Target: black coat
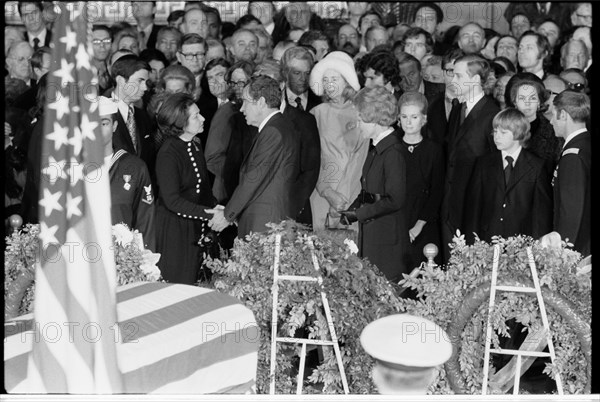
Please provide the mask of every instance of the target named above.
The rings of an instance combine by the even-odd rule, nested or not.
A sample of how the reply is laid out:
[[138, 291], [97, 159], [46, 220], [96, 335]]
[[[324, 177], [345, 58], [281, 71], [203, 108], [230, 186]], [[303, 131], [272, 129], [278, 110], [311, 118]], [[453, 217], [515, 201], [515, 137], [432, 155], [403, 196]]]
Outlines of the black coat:
[[[371, 204], [363, 204], [356, 209], [356, 213], [359, 223], [359, 244], [360, 256], [368, 258], [390, 281], [396, 283], [401, 280], [403, 272], [408, 274], [413, 267], [408, 266], [407, 257], [407, 248], [409, 244], [408, 228], [406, 220], [406, 197], [407, 193], [406, 164], [398, 137], [394, 132], [380, 141], [369, 153], [364, 163], [361, 180], [361, 189], [367, 192], [384, 196], [382, 199]], [[360, 204], [360, 200], [356, 199], [352, 204], [351, 209]]]
[[226, 206], [224, 213], [227, 220], [231, 221], [238, 220], [238, 237], [243, 238], [251, 232], [262, 232], [268, 230], [265, 224], [271, 222], [278, 223], [285, 219], [294, 218], [294, 205], [292, 201], [294, 187], [298, 174], [300, 162], [300, 150], [295, 136], [288, 135], [293, 129], [290, 122], [279, 112], [272, 116], [260, 132], [256, 135], [249, 151], [241, 165], [239, 183]]
[[562, 138], [556, 137], [553, 127], [547, 118], [542, 114], [538, 112], [536, 120], [531, 123], [530, 131], [531, 133], [530, 139], [526, 142], [526, 148], [537, 156], [547, 161], [552, 170], [554, 169], [559, 159], [564, 141]]
[[559, 232], [563, 240], [567, 238], [574, 244], [574, 248], [585, 256], [591, 254], [591, 134], [587, 131], [576, 136], [567, 143], [563, 151], [554, 175], [553, 183], [554, 201], [554, 209], [553, 230]]
[[294, 132], [298, 138], [300, 149], [300, 164], [299, 175], [296, 182], [293, 201], [296, 203], [294, 208], [297, 212], [295, 216], [297, 221], [304, 224], [312, 225], [312, 214], [310, 204], [310, 197], [316, 185], [318, 179], [320, 168], [320, 156], [321, 150], [319, 133], [315, 117], [311, 113], [286, 105], [282, 115], [289, 120], [294, 128]]
[[466, 238], [471, 240], [474, 232], [478, 234], [479, 238], [489, 242], [492, 236], [497, 235], [505, 238], [519, 234], [531, 236], [537, 239], [551, 231], [552, 227], [552, 206], [551, 173], [545, 161], [525, 149], [522, 149], [511, 173], [508, 185], [505, 185], [504, 172], [502, 153], [498, 150], [478, 158], [469, 186], [467, 200], [464, 207], [465, 221], [464, 229]]
[[463, 123], [454, 134], [450, 133], [448, 149], [446, 176], [441, 213], [443, 241], [444, 243], [445, 257], [449, 258], [449, 249], [445, 246], [451, 241], [457, 229], [461, 229], [463, 222], [463, 214], [466, 197], [467, 187], [477, 158], [490, 152], [495, 149], [492, 134], [492, 121], [494, 117], [500, 110], [495, 101], [489, 96], [485, 96], [475, 104]]

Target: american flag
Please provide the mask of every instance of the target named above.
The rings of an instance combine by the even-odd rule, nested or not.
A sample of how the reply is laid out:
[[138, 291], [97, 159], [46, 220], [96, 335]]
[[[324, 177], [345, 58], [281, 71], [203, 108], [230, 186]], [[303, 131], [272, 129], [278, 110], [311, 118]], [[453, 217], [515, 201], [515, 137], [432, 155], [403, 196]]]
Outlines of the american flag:
[[91, 47], [91, 24], [77, 11], [86, 8], [73, 2], [56, 2], [62, 10], [54, 24], [52, 60], [55, 61], [49, 72], [42, 152], [49, 159], [41, 161], [43, 166], [40, 193], [40, 262], [36, 269], [36, 285], [34, 306], [35, 332], [32, 351], [29, 357], [27, 374], [28, 388], [32, 393], [121, 393], [123, 388], [116, 355], [116, 344], [119, 339], [116, 309], [116, 274], [112, 248], [109, 181], [108, 175], [103, 173], [104, 143], [100, 129], [97, 96], [97, 77], [90, 64]]

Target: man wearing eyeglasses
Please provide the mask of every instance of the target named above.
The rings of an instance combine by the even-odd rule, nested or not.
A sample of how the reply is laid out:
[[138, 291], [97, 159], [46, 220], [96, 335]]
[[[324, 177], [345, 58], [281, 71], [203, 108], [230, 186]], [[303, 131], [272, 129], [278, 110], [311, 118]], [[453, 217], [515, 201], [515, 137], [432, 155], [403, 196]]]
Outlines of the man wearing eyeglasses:
[[14, 78], [22, 80], [29, 86], [35, 83], [32, 79], [32, 72], [30, 62], [33, 52], [33, 48], [25, 41], [13, 43], [9, 49], [6, 62], [9, 78]]
[[92, 41], [93, 55], [91, 63], [93, 65], [98, 69], [99, 92], [102, 93], [111, 86], [111, 81], [108, 69], [107, 59], [111, 49], [112, 39], [112, 35], [110, 29], [104, 25], [95, 25], [92, 29]]
[[43, 17], [44, 9], [41, 1], [35, 2], [18, 2], [18, 9], [20, 17], [26, 29], [25, 35], [25, 39], [35, 51], [42, 46], [50, 46], [51, 40], [51, 32], [47, 29]]
[[205, 72], [204, 68], [206, 61], [206, 43], [203, 37], [195, 33], [187, 33], [182, 38], [180, 48], [177, 53], [177, 59], [181, 65], [189, 69], [195, 77], [195, 89], [193, 95], [201, 114], [205, 119], [204, 126], [206, 129], [198, 135], [201, 140], [204, 149], [206, 146], [206, 142], [212, 118], [216, 112], [218, 105], [217, 99], [210, 93], [207, 80], [203, 79]]

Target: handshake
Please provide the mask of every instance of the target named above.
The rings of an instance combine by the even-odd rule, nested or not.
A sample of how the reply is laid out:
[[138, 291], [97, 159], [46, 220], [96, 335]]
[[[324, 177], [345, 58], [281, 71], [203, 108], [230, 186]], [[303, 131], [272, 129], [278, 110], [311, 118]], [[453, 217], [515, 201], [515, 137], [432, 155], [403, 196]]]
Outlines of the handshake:
[[217, 205], [212, 209], [208, 209], [204, 212], [214, 215], [211, 219], [208, 224], [211, 229], [217, 232], [221, 232], [222, 231], [231, 224], [224, 216], [224, 209], [225, 207], [221, 205]]

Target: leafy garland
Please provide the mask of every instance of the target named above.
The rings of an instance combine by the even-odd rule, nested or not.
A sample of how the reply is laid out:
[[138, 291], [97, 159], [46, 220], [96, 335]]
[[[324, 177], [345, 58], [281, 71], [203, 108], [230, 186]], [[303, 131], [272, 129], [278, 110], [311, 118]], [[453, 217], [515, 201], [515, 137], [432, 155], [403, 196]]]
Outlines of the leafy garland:
[[[580, 339], [588, 340], [591, 320], [591, 277], [577, 268], [582, 255], [568, 248], [569, 244], [562, 242], [561, 247], [548, 247], [528, 236], [517, 236], [506, 239], [496, 236], [490, 244], [477, 239], [473, 245], [467, 247], [463, 236], [456, 236], [453, 241], [450, 261], [445, 269], [425, 267], [419, 276], [405, 278], [404, 284], [416, 290], [421, 298], [417, 300], [402, 299], [401, 305], [407, 312], [433, 320], [445, 328], [449, 328], [458, 320], [466, 320], [467, 324], [460, 337], [460, 351], [457, 370], [464, 381], [464, 389], [458, 390], [447, 382], [450, 372], [445, 372], [430, 388], [430, 393], [439, 394], [462, 392], [473, 394], [481, 393], [485, 332], [488, 312], [489, 290], [486, 295], [486, 302], [479, 305], [472, 317], [460, 317], [465, 305], [469, 303], [474, 292], [490, 281], [494, 245], [499, 243], [501, 251], [498, 272], [498, 284], [517, 279], [529, 283], [531, 276], [526, 249], [531, 246], [544, 299], [553, 295], [567, 302], [573, 318], [562, 314], [545, 302], [556, 356], [555, 369], [560, 373], [565, 393], [576, 394], [586, 392], [591, 382], [589, 349], [580, 343]], [[541, 318], [536, 298], [521, 294], [498, 292], [492, 318], [492, 346], [499, 347], [499, 334], [510, 337], [507, 321], [514, 319], [530, 331], [534, 331], [542, 326]], [[552, 376], [553, 365], [548, 364], [543, 372]], [[490, 376], [496, 371], [490, 358]], [[571, 322], [579, 322], [576, 329]], [[444, 370], [450, 369], [447, 363]]]
[[[6, 237], [7, 247], [5, 251], [5, 279], [4, 283], [5, 295], [5, 320], [18, 316], [32, 312], [35, 289], [35, 263], [39, 255], [39, 243], [38, 238], [40, 231], [39, 225], [29, 224], [19, 230]], [[140, 281], [151, 282], [162, 280], [160, 272], [156, 264], [161, 255], [143, 248], [139, 231], [129, 229], [124, 223], [113, 225], [112, 232], [118, 286]]]
[[[293, 221], [285, 221], [280, 224], [270, 224], [271, 230], [267, 233], [252, 234], [246, 237], [246, 242], [236, 239], [230, 260], [212, 259], [206, 262], [212, 270], [215, 288], [238, 298], [253, 311], [260, 330], [260, 343], [258, 356], [257, 393], [269, 393], [270, 352], [274, 246], [276, 234], [282, 233], [280, 261], [280, 275], [316, 276], [308, 244], [309, 238], [313, 241], [338, 339], [350, 392], [360, 394], [372, 394], [377, 392], [370, 376], [374, 360], [363, 351], [359, 340], [362, 329], [373, 320], [402, 311], [400, 300], [396, 297], [396, 291], [375, 266], [355, 255], [356, 247], [340, 233], [314, 235], [305, 231]], [[280, 336], [306, 337], [313, 339], [330, 339], [319, 288], [315, 283], [299, 282], [283, 282], [279, 284], [278, 327]], [[303, 393], [344, 393], [333, 348], [327, 347], [323, 351], [324, 358], [303, 384]], [[298, 364], [300, 346], [278, 343], [276, 385], [276, 394], [295, 394], [297, 379], [293, 368]]]

